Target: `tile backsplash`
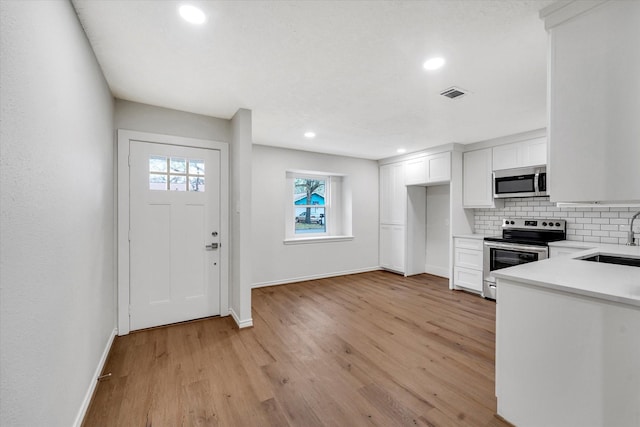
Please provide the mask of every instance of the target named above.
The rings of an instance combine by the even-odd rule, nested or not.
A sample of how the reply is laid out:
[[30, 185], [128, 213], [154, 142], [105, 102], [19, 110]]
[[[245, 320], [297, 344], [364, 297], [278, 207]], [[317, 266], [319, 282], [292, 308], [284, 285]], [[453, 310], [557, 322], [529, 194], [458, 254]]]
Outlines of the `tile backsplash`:
[[[531, 198], [506, 198], [504, 208], [498, 209], [474, 209], [475, 233], [487, 235], [500, 235], [502, 231], [501, 227], [503, 219], [507, 217], [548, 218], [558, 218], [567, 220], [567, 240], [615, 244], [626, 244], [631, 218], [640, 208], [636, 207], [556, 207], [555, 203], [549, 202], [549, 197], [533, 197]], [[640, 234], [640, 217], [635, 220], [634, 228], [636, 239]]]

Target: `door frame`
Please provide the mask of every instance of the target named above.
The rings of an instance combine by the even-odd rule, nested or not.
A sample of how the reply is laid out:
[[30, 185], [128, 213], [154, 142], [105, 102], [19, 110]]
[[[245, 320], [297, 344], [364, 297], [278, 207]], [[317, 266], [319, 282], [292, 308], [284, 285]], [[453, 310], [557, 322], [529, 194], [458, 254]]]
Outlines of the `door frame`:
[[229, 154], [228, 143], [216, 141], [118, 129], [117, 134], [117, 270], [117, 323], [119, 336], [128, 334], [130, 330], [130, 251], [129, 243], [130, 225], [130, 191], [129, 164], [130, 142], [133, 141], [217, 150], [220, 152], [220, 244], [222, 249], [220, 255], [220, 316], [229, 316], [229, 263], [230, 259], [229, 220]]

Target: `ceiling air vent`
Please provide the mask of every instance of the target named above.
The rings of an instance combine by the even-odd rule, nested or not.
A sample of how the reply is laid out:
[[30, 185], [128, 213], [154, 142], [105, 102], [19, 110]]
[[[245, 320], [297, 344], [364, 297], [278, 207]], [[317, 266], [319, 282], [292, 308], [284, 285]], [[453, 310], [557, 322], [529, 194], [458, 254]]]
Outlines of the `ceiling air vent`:
[[468, 93], [469, 92], [465, 90], [457, 87], [451, 87], [447, 89], [446, 89], [439, 94], [442, 95], [451, 99], [457, 99], [462, 97]]

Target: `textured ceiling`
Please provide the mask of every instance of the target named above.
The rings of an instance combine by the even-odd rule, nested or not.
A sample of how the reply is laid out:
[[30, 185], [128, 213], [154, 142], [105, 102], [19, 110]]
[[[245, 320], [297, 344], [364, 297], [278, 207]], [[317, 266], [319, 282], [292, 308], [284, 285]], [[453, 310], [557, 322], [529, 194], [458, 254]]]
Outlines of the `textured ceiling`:
[[[176, 11], [182, 2], [164, 0], [72, 0], [113, 93], [118, 98], [222, 118], [231, 118], [239, 107], [253, 110], [253, 143], [375, 159], [396, 155], [396, 148], [404, 147], [410, 152], [450, 142], [468, 143], [541, 128], [546, 125], [546, 33], [537, 12], [553, 1], [485, 0], [439, 1], [189, 1], [204, 10], [209, 19], [204, 26], [193, 26], [181, 20]], [[445, 56], [447, 64], [439, 71], [427, 72], [421, 67], [425, 59], [435, 55]], [[472, 92], [461, 99], [449, 100], [438, 93], [453, 85]], [[318, 133], [314, 141], [303, 138], [306, 129]]]

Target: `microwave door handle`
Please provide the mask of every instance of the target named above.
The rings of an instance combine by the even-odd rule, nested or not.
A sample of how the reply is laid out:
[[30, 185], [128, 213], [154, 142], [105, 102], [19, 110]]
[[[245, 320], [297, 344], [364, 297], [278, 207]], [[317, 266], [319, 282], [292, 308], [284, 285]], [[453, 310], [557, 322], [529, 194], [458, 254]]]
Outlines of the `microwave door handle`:
[[538, 172], [535, 173], [534, 184], [534, 192], [537, 194], [539, 194], [539, 181], [540, 173]]
[[496, 176], [495, 172], [492, 172], [492, 182], [491, 180], [492, 188], [493, 198], [497, 198], [498, 194], [497, 196]]

